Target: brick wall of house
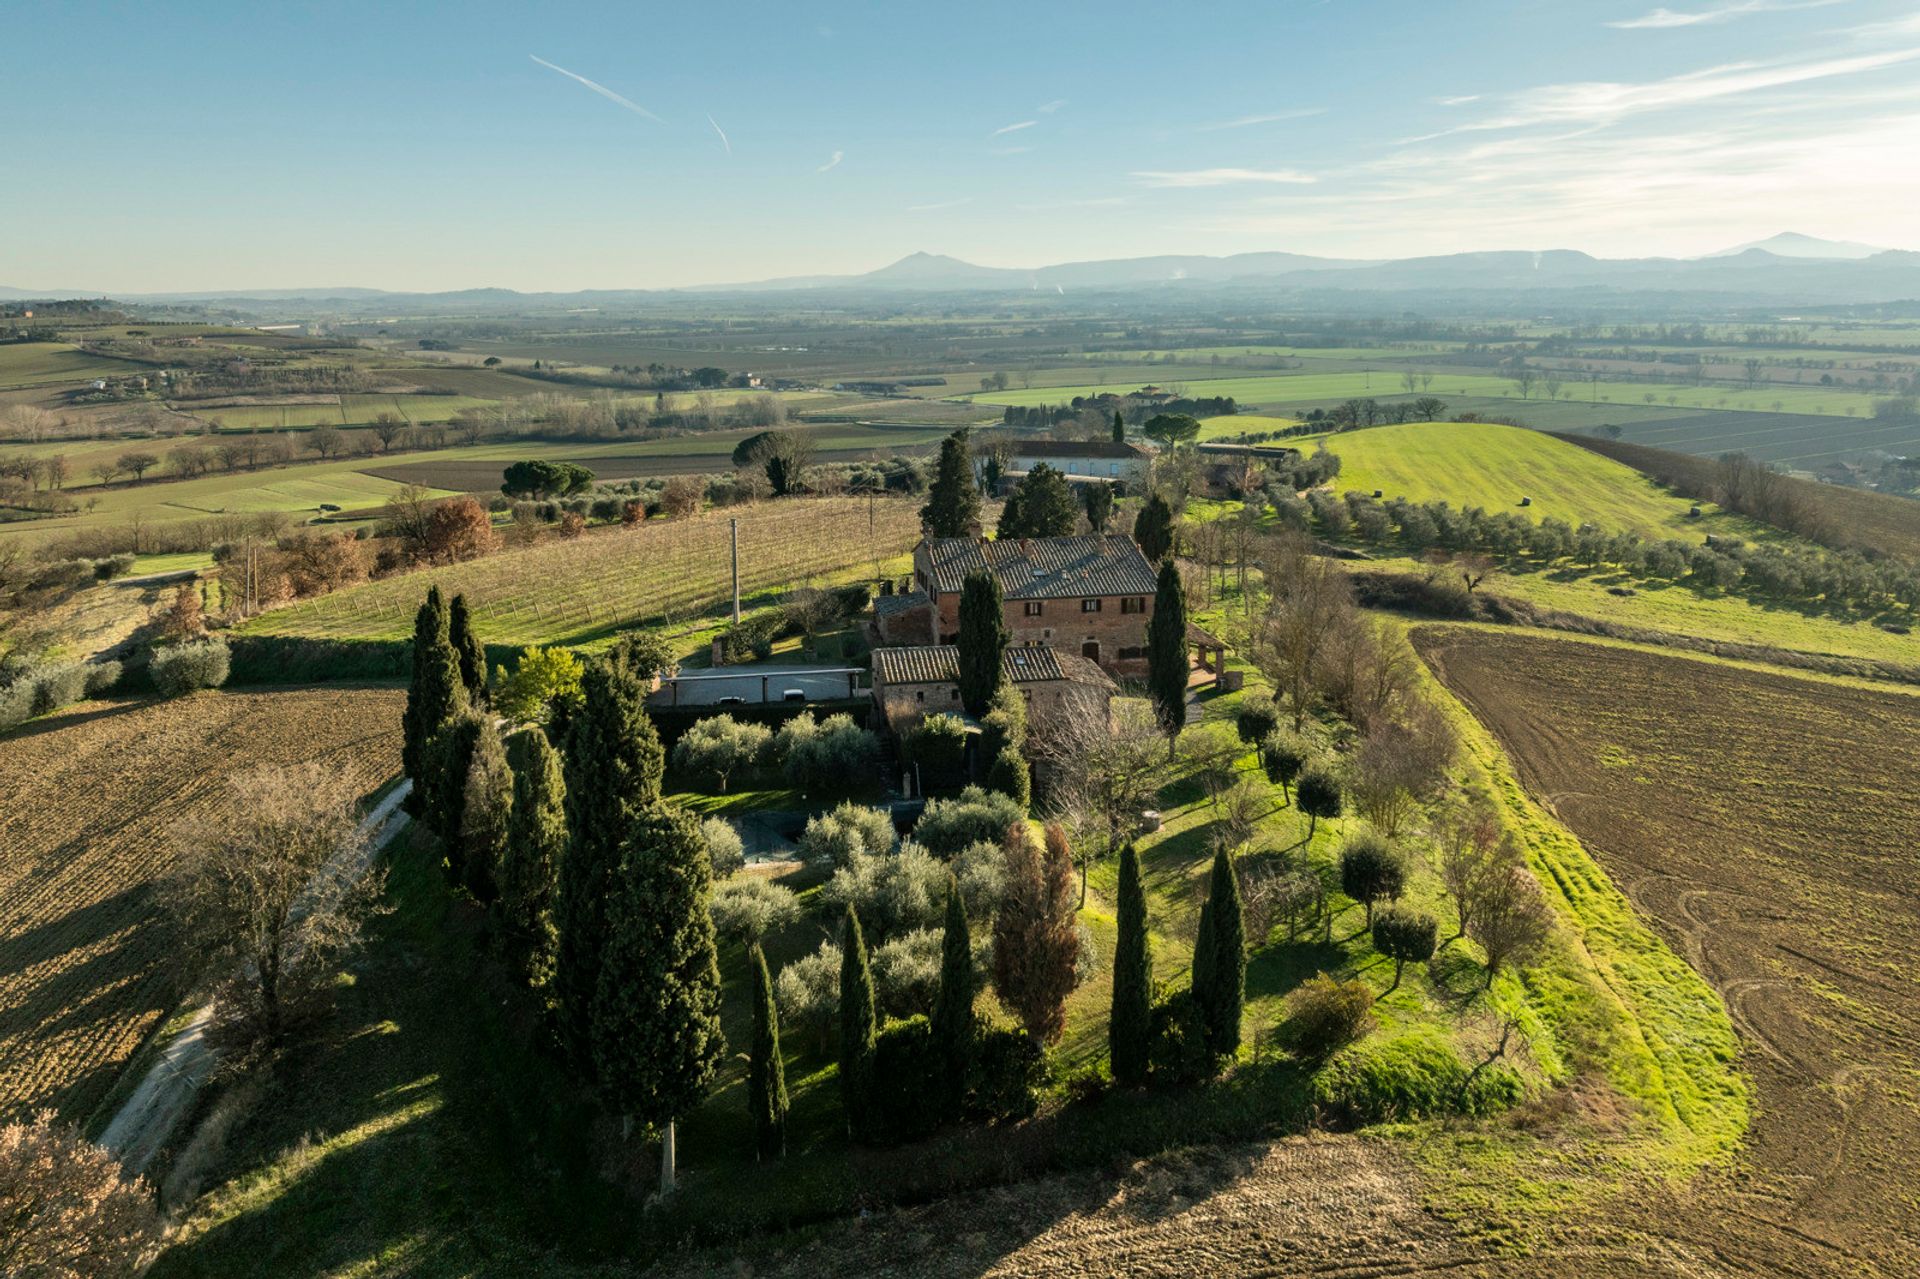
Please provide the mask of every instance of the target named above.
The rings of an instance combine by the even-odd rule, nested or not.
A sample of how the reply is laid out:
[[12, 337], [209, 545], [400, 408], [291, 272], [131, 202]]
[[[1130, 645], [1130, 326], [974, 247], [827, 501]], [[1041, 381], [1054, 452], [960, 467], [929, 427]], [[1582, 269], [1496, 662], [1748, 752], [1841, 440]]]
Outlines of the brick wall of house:
[[[1006, 601], [1003, 618], [1014, 644], [1046, 643], [1062, 651], [1092, 658], [1114, 675], [1143, 679], [1147, 673], [1147, 631], [1154, 601], [1152, 596], [1128, 597], [1141, 600], [1142, 613], [1123, 612], [1122, 597], [1101, 597], [1099, 612], [1084, 612], [1080, 598], [1031, 601], [1041, 607], [1038, 617], [1027, 613], [1028, 601]], [[937, 598], [936, 607], [940, 643], [956, 643], [959, 630], [959, 595], [953, 592]], [[1138, 649], [1137, 655], [1122, 657], [1122, 652]], [[1098, 652], [1087, 651], [1087, 644], [1098, 645]]]

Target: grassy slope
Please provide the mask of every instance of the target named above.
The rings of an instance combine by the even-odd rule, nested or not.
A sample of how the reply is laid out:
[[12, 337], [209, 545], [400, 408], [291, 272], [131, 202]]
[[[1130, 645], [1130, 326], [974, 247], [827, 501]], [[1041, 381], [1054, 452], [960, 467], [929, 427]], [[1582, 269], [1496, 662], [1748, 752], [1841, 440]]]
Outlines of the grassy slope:
[[1326, 446], [1341, 459], [1342, 467], [1332, 486], [1338, 491], [1382, 491], [1386, 498], [1403, 497], [1416, 502], [1443, 500], [1455, 506], [1480, 506], [1489, 512], [1520, 511], [1521, 497], [1530, 497], [1533, 504], [1522, 513], [1534, 519], [1559, 518], [1576, 527], [1588, 521], [1608, 530], [1632, 531], [1649, 538], [1679, 537], [1691, 541], [1710, 531], [1752, 538], [1766, 531], [1752, 522], [1714, 513], [1702, 521], [1687, 518], [1691, 503], [1670, 494], [1632, 469], [1533, 430], [1494, 424], [1441, 422], [1378, 427], [1326, 437]]
[[29, 386], [43, 383], [72, 382], [146, 371], [145, 366], [131, 362], [88, 354], [67, 343], [45, 342], [0, 344], [0, 388]]

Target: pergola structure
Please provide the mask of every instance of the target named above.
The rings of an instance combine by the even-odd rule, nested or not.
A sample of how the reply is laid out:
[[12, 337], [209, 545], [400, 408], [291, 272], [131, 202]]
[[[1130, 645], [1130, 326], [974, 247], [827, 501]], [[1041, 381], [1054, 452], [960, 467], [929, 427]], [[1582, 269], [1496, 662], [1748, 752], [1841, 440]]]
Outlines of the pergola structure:
[[1190, 620], [1186, 624], [1185, 641], [1188, 647], [1194, 651], [1194, 659], [1200, 668], [1213, 674], [1217, 683], [1225, 669], [1226, 643]]

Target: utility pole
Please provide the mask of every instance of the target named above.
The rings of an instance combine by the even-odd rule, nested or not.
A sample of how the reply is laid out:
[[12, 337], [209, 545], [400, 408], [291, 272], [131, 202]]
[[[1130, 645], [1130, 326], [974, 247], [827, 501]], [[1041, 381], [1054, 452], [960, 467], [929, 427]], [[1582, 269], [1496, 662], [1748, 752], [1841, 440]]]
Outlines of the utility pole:
[[731, 564], [732, 572], [732, 622], [737, 625], [741, 622], [738, 546], [738, 517], [730, 519]]

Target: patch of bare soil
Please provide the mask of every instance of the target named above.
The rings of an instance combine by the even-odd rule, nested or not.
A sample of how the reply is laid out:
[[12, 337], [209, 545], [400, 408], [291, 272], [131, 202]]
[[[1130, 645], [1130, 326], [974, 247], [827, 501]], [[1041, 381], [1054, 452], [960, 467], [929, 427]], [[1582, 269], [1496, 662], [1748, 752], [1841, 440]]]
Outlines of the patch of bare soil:
[[1913, 791], [1913, 762], [1920, 757], [1920, 698], [1675, 657], [1537, 637], [1439, 629], [1415, 632], [1420, 654], [1500, 739], [1532, 795], [1554, 809], [1665, 938], [1721, 992], [1746, 1048], [1742, 1064], [1756, 1085], [1755, 1113], [1747, 1145], [1734, 1167], [1674, 1195], [1612, 1206], [1651, 1236], [1707, 1247], [1742, 1274], [1920, 1274], [1920, 948], [1920, 808]]

